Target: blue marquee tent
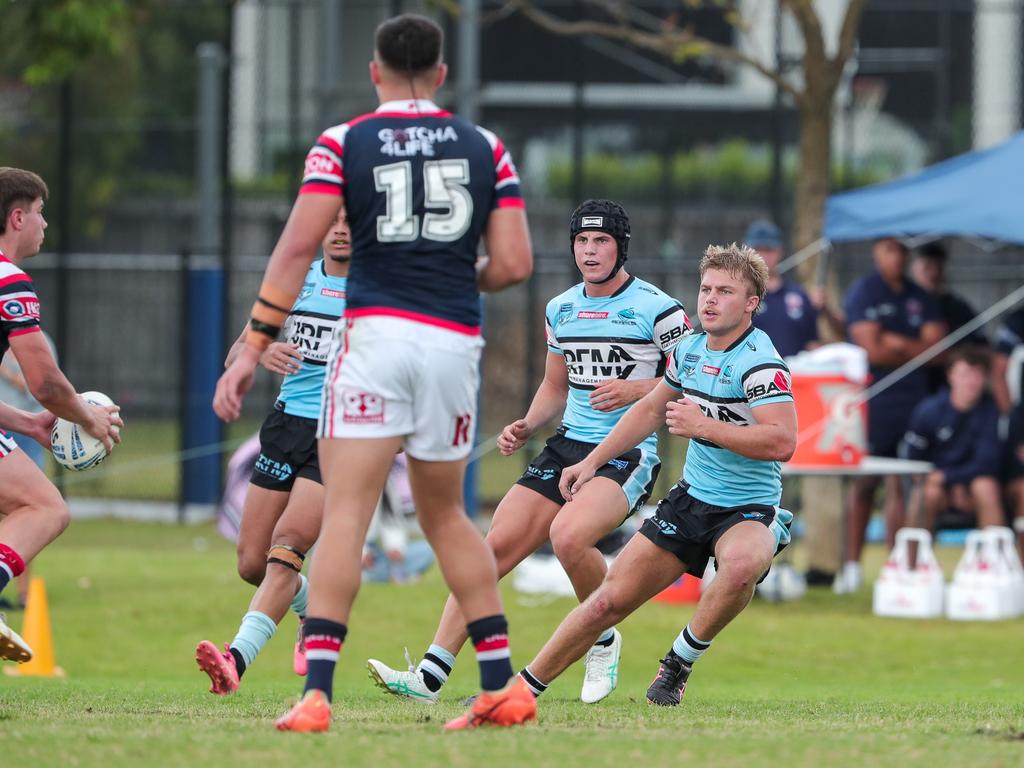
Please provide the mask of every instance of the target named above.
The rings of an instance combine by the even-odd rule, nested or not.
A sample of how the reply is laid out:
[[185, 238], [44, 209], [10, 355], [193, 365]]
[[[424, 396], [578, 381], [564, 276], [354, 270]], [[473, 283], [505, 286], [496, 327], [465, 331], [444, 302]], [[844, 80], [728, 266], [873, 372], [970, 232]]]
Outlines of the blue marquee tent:
[[827, 201], [825, 220], [825, 237], [835, 242], [873, 239], [878, 237], [923, 235], [981, 237], [1013, 243], [1024, 243], [1024, 131], [1001, 144], [956, 157], [893, 181], [832, 196]]

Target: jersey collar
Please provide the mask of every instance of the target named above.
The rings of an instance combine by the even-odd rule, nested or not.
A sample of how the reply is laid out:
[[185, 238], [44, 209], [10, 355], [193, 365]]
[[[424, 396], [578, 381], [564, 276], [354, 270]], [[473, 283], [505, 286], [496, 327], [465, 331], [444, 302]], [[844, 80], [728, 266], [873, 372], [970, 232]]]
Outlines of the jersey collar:
[[409, 113], [413, 114], [422, 113], [437, 113], [443, 111], [433, 101], [425, 99], [407, 99], [405, 100], [395, 100], [382, 103], [375, 111], [376, 113], [386, 112]]
[[594, 299], [611, 299], [621, 295], [629, 288], [636, 279], [635, 275], [630, 275], [625, 283], [611, 295], [598, 297], [593, 297], [587, 294], [585, 281], [582, 285], [582, 289], [584, 297]]
[[0, 262], [13, 263], [3, 252], [4, 251], [0, 250]]

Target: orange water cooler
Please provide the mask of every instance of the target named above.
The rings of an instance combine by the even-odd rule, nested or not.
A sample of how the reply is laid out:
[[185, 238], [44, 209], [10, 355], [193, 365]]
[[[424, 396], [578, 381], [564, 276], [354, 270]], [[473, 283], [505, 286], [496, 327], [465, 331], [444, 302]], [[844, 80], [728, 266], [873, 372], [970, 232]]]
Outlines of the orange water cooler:
[[803, 466], [838, 466], [859, 464], [866, 452], [867, 403], [858, 401], [863, 393], [863, 385], [836, 374], [826, 375], [793, 373], [792, 387], [798, 419], [798, 434], [797, 449], [788, 463]]

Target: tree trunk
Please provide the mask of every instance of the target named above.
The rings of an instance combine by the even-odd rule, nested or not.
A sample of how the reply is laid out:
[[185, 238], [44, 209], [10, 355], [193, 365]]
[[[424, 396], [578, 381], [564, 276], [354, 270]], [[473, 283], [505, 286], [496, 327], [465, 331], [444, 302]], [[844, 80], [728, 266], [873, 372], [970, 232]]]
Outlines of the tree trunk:
[[[824, 212], [830, 176], [830, 158], [832, 93], [816, 95], [815, 99], [809, 92], [801, 108], [801, 130], [799, 148], [799, 163], [795, 191], [794, 208], [793, 247], [795, 251], [805, 247], [823, 236]], [[799, 274], [803, 284], [811, 284], [818, 259], [809, 259], [799, 266]]]

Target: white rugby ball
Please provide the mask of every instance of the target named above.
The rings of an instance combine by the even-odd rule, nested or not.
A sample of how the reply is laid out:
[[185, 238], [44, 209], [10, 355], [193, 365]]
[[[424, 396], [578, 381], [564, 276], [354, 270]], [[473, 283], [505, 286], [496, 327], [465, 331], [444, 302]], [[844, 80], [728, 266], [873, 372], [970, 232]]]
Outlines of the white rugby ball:
[[[82, 471], [96, 466], [102, 462], [108, 454], [102, 442], [93, 437], [77, 424], [58, 417], [53, 427], [51, 434], [51, 450], [56, 461], [69, 470]], [[92, 391], [79, 394], [83, 399], [95, 405], [104, 406], [114, 405], [113, 401], [101, 392]]]

